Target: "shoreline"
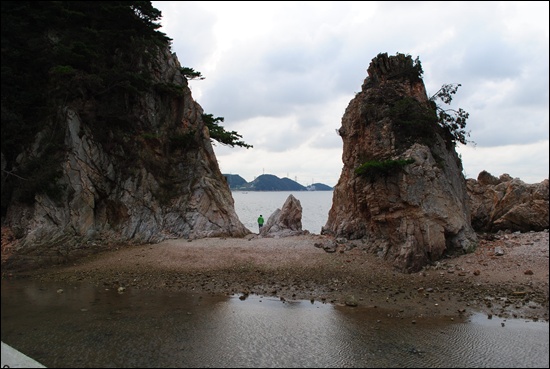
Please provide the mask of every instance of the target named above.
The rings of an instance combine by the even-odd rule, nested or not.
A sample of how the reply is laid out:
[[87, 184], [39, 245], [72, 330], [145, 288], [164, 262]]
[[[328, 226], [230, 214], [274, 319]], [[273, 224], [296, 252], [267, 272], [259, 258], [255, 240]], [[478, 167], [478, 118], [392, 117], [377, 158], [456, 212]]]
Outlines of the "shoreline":
[[[359, 306], [385, 309], [403, 317], [440, 316], [464, 316], [472, 312], [486, 313], [488, 317], [516, 318], [549, 321], [548, 296], [548, 231], [523, 233], [505, 233], [481, 240], [475, 252], [441, 260], [417, 273], [406, 274], [395, 271], [389, 263], [357, 247], [330, 253], [313, 245], [325, 236], [313, 234], [280, 238], [261, 238], [254, 234], [244, 238], [208, 238], [192, 240], [178, 239], [165, 240], [161, 243], [122, 247], [85, 257], [70, 264], [11, 274], [11, 279], [29, 279], [45, 282], [76, 283], [90, 283], [104, 288], [180, 291], [218, 295], [237, 295], [243, 299], [250, 295], [276, 297], [282, 300], [310, 300], [351, 307]], [[497, 247], [504, 251], [503, 255], [494, 254]]]

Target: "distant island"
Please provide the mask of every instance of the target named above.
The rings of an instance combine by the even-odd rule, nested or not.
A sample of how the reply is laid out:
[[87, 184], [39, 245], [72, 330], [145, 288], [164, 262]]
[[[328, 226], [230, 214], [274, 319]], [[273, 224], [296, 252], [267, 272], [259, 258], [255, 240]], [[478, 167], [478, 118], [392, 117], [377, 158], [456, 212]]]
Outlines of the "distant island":
[[268, 174], [264, 174], [259, 176], [251, 182], [248, 182], [238, 174], [223, 174], [231, 190], [252, 191], [331, 191], [334, 189], [327, 185], [320, 183], [314, 183], [308, 186], [304, 186], [286, 177], [284, 178], [280, 178], [274, 175]]

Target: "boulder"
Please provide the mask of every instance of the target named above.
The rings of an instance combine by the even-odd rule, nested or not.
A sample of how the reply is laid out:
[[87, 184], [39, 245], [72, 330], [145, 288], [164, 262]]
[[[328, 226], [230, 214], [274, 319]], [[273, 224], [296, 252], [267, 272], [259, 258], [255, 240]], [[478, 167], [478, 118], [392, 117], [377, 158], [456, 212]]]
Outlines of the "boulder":
[[299, 200], [297, 199], [291, 194], [286, 200], [282, 208], [278, 209], [270, 215], [266, 223], [261, 229], [260, 236], [265, 237], [284, 237], [300, 235], [308, 232], [303, 230], [301, 221], [302, 217], [302, 208]]
[[549, 228], [549, 182], [548, 178], [537, 184], [528, 184], [507, 174], [503, 174], [498, 178], [485, 171], [479, 172], [478, 179], [467, 179], [467, 187], [470, 200], [471, 218], [473, 228], [478, 232], [516, 231], [524, 232], [533, 231], [542, 231]]

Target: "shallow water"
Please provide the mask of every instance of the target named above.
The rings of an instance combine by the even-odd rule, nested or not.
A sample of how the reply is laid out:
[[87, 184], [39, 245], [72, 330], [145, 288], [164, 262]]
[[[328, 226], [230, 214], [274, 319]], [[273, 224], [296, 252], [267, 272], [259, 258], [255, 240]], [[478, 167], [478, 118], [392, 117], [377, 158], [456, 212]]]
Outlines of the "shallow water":
[[27, 281], [2, 281], [1, 340], [49, 367], [462, 367], [549, 367], [549, 326], [547, 322], [492, 319], [480, 314], [463, 321], [453, 321], [450, 317], [432, 318], [417, 318], [414, 325], [410, 319], [391, 318], [380, 309], [358, 307], [354, 308], [307, 301], [282, 301], [273, 297], [250, 296], [243, 301], [237, 296], [215, 296], [158, 291], [126, 290], [122, 293], [89, 285], [65, 285]]

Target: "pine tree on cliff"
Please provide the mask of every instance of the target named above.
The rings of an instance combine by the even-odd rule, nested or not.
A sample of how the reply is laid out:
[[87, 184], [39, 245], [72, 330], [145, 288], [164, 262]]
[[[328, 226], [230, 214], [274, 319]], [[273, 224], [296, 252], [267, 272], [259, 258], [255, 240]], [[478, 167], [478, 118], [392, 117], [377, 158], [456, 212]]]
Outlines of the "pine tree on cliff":
[[[170, 48], [171, 39], [159, 31], [161, 12], [148, 1], [102, 1], [98, 2], [80, 1], [1, 1], [2, 31], [1, 35], [2, 49], [2, 125], [1, 129], [2, 173], [1, 211], [3, 216], [12, 200], [33, 204], [36, 194], [43, 193], [54, 199], [61, 190], [57, 183], [60, 173], [59, 166], [64, 154], [63, 143], [64, 138], [63, 119], [60, 115], [60, 107], [71, 107], [90, 117], [97, 138], [104, 144], [106, 150], [118, 144], [116, 130], [123, 132], [139, 132], [139, 121], [133, 114], [132, 110], [137, 100], [144, 94], [152, 92], [175, 96], [183, 94], [182, 86], [168, 83], [154, 83], [152, 74], [159, 50]], [[216, 122], [208, 122], [212, 139], [231, 146], [252, 147], [240, 140], [241, 136], [236, 131], [227, 131]], [[15, 162], [18, 156], [32, 147], [35, 136], [48, 129], [48, 145], [26, 162]], [[203, 79], [201, 73], [185, 66], [180, 72], [186, 79]], [[177, 136], [174, 141], [181, 142]]]

